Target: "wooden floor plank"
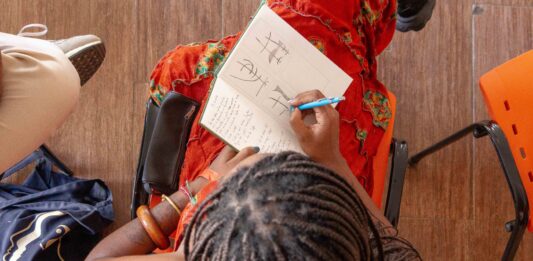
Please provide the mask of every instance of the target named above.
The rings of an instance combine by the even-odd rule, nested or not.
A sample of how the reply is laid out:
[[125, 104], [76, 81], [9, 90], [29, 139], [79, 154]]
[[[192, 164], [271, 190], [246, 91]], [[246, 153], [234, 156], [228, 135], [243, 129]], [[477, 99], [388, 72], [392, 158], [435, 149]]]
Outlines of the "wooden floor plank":
[[244, 30], [248, 22], [258, 8], [260, 4], [260, 0], [222, 0], [222, 12], [223, 16], [222, 27], [222, 32], [224, 36], [234, 34]]
[[20, 1], [0, 1], [0, 12], [3, 16], [0, 25], [0, 32], [15, 34], [21, 29], [23, 25], [34, 23], [46, 23], [46, 7], [45, 1], [41, 0], [34, 0]]
[[[98, 178], [104, 180], [113, 192], [114, 198], [115, 222], [110, 229], [117, 228], [130, 219], [126, 210], [129, 208], [129, 195], [131, 195], [131, 177], [133, 172], [131, 155], [132, 151], [133, 77], [134, 72], [132, 66], [135, 62], [133, 55], [134, 34], [123, 29], [135, 29], [134, 2], [110, 1], [59, 0], [57, 1], [46, 1], [47, 24], [51, 30], [49, 37], [54, 38], [61, 38], [74, 35], [91, 33], [97, 35], [103, 39], [106, 45], [107, 55], [104, 63], [95, 76], [82, 88], [80, 103], [77, 109], [49, 143], [54, 151], [69, 165], [73, 167], [76, 176], [84, 178]], [[67, 10], [87, 10], [83, 12], [73, 12]]]
[[197, 42], [201, 42], [211, 39], [216, 39], [222, 36], [222, 0], [198, 0], [194, 1], [186, 0], [138, 0], [138, 36], [137, 61], [136, 65], [137, 74], [135, 78], [137, 82], [147, 81], [151, 71], [158, 61], [163, 55], [177, 46]]
[[[475, 108], [475, 121], [484, 120], [489, 118], [477, 81], [486, 72], [512, 58], [533, 48], [533, 7], [518, 7], [495, 5], [484, 5], [476, 5], [476, 11], [473, 19], [474, 79], [476, 79], [473, 84]], [[512, 201], [506, 181], [500, 167], [499, 162], [491, 142], [488, 137], [474, 142], [474, 157], [475, 207], [475, 218], [477, 226], [473, 239], [478, 244], [473, 253], [477, 256], [483, 256], [487, 259], [496, 259], [502, 254], [509, 234], [503, 230], [503, 223], [514, 219], [514, 210]], [[524, 246], [517, 256], [519, 260], [531, 260], [533, 256], [530, 251], [524, 251]], [[533, 236], [527, 233], [522, 246], [531, 245], [533, 241]]]
[[515, 7], [520, 6], [533, 6], [533, 0], [475, 0], [475, 3], [478, 4], [491, 4], [507, 6], [511, 6]]
[[134, 85], [133, 97], [133, 112], [132, 131], [133, 135], [132, 152], [132, 160], [134, 171], [135, 171], [138, 163], [138, 159], [141, 147], [141, 144], [144, 127], [144, 120], [146, 112], [146, 104], [149, 98], [148, 87], [148, 83], [144, 82], [139, 82]]
[[471, 232], [474, 227], [472, 221], [461, 219], [453, 222], [443, 219], [421, 219], [403, 218], [399, 227], [402, 236], [410, 241], [420, 253], [424, 260], [489, 260], [471, 256], [470, 238]]
[[[433, 17], [427, 26], [422, 31], [415, 33], [397, 33], [391, 46], [379, 57], [378, 72], [380, 80], [397, 95], [398, 101], [395, 137], [408, 140], [410, 155], [459, 129], [471, 123], [472, 119], [471, 69], [470, 33], [471, 29], [470, 21], [471, 1], [457, 0], [438, 1]], [[471, 159], [472, 151], [471, 138], [466, 138], [440, 152], [425, 158], [418, 166], [409, 169], [406, 178], [405, 193], [402, 206], [402, 216], [409, 217], [469, 219], [472, 217], [472, 190]]]

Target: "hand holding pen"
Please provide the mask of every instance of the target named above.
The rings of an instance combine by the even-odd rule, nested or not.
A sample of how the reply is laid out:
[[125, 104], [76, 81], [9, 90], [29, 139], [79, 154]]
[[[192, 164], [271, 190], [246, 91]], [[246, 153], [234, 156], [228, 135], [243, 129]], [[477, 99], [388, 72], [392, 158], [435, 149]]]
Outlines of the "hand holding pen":
[[332, 97], [330, 98], [322, 98], [315, 101], [309, 102], [298, 106], [297, 108], [300, 110], [306, 110], [315, 108], [332, 104], [335, 104], [345, 100], [345, 97]]
[[[297, 138], [302, 149], [311, 159], [324, 164], [335, 162], [342, 158], [339, 148], [339, 115], [333, 106], [325, 106], [328, 104], [332, 104], [342, 100], [341, 98], [328, 99], [319, 90], [315, 90], [299, 94], [289, 103], [295, 108], [291, 113], [290, 123], [294, 133]], [[312, 124], [308, 124], [303, 121], [306, 116], [313, 114], [317, 122]], [[302, 105], [303, 110], [299, 109]]]

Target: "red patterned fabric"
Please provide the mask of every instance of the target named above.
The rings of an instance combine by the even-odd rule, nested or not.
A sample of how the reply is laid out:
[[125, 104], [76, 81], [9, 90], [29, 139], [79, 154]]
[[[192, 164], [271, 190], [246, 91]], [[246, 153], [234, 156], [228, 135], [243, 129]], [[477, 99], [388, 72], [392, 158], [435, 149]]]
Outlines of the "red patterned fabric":
[[182, 213], [180, 216], [177, 228], [175, 232], [175, 238], [174, 247], [173, 251], [177, 251], [183, 239], [186, 228], [190, 223], [198, 207], [210, 194], [216, 190], [218, 185], [218, 181], [214, 180], [210, 180], [208, 184], [201, 190], [197, 193], [196, 197], [198, 201], [196, 205], [188, 204], [186, 206], [182, 211]]
[[[268, 5], [279, 15], [342, 69], [354, 79], [345, 94], [347, 100], [336, 107], [341, 115], [340, 138], [340, 148], [351, 169], [371, 196], [372, 193], [372, 158], [376, 153], [378, 146], [388, 124], [390, 110], [385, 86], [376, 79], [376, 57], [391, 41], [395, 27], [396, 0], [279, 0], [268, 0]], [[150, 91], [153, 99], [159, 103], [167, 92], [172, 90], [183, 94], [204, 104], [213, 76], [213, 72], [235, 44], [241, 33], [215, 41], [209, 41], [205, 43], [180, 46], [166, 54], [159, 62], [151, 74]], [[193, 125], [186, 155], [180, 178], [181, 185], [186, 180], [193, 180], [207, 167], [223, 147], [223, 143], [198, 124], [199, 116]]]

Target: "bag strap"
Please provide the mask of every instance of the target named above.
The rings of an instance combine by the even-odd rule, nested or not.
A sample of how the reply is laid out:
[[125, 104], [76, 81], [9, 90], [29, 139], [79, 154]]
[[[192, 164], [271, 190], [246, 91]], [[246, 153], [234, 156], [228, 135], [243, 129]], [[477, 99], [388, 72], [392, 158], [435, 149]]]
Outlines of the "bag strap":
[[44, 153], [40, 150], [36, 150], [28, 156], [22, 160], [12, 167], [6, 170], [4, 173], [0, 174], [0, 181], [11, 176], [34, 162], [43, 158], [44, 158]]
[[16, 173], [34, 162], [39, 162], [41, 168], [44, 168], [44, 171], [51, 172], [53, 165], [57, 166], [64, 174], [71, 176], [73, 175], [72, 171], [59, 160], [44, 144], [40, 148], [35, 151], [18, 163], [4, 172], [0, 174], [0, 181]]

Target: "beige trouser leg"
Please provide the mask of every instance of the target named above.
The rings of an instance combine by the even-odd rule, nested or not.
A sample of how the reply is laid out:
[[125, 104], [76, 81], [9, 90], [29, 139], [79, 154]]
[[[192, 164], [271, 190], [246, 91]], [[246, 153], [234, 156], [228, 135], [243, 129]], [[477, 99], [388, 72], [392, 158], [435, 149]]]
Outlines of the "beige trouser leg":
[[37, 39], [20, 37], [8, 34], [0, 33], [0, 50], [2, 62], [2, 74], [0, 86], [0, 173], [17, 163], [41, 145], [58, 129], [75, 107], [79, 98], [80, 80], [75, 69], [68, 59], [58, 47], [47, 41]]

